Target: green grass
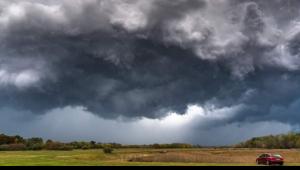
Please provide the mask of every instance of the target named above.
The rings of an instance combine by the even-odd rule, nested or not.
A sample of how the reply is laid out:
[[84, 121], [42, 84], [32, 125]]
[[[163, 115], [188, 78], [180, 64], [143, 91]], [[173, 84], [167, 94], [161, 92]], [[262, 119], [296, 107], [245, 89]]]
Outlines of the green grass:
[[[243, 163], [238, 164], [230, 163], [192, 163], [156, 162], [128, 162], [129, 158], [133, 156], [139, 156], [147, 154], [157, 154], [157, 150], [133, 149], [123, 149], [115, 151], [113, 154], [105, 154], [100, 150], [85, 150], [63, 151], [31, 151], [9, 152], [0, 152], [0, 166], [255, 166], [254, 163]], [[172, 150], [172, 152], [190, 152], [187, 150]], [[292, 165], [300, 165], [300, 164], [293, 163]], [[189, 150], [192, 152], [193, 150]]]

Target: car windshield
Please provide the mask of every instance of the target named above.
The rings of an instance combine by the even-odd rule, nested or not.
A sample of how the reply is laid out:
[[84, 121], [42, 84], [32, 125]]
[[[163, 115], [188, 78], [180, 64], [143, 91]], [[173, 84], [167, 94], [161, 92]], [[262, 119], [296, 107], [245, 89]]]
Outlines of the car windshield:
[[278, 158], [282, 158], [282, 156], [278, 154], [274, 154], [271, 156]]

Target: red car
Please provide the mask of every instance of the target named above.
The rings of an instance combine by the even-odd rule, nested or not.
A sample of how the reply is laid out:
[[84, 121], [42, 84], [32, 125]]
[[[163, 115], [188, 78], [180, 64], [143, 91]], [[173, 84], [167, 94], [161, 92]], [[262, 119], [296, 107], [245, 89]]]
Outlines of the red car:
[[280, 166], [284, 165], [284, 159], [281, 155], [277, 154], [264, 154], [260, 155], [256, 160], [256, 162], [259, 166], [260, 164], [267, 165], [282, 165]]

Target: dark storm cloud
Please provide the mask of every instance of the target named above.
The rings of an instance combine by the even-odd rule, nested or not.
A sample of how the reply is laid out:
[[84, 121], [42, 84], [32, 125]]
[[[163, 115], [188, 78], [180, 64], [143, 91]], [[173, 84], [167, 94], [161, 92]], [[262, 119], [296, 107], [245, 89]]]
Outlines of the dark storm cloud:
[[[209, 103], [221, 108], [234, 106], [242, 104], [248, 107], [227, 121], [283, 120], [282, 116], [288, 117], [294, 115], [293, 111], [300, 97], [299, 58], [299, 39], [300, 29], [296, 7], [300, 7], [300, 3], [291, 0], [289, 5], [282, 1], [242, 1], [168, 0], [164, 1], [156, 0], [107, 0], [21, 1], [12, 1], [0, 0], [0, 106], [29, 111], [37, 114], [41, 114], [53, 109], [69, 106], [82, 106], [92, 113], [109, 118], [124, 116], [132, 118], [139, 117], [161, 117], [172, 111], [184, 114], [189, 104], [205, 105]], [[286, 112], [281, 116], [276, 116], [278, 111]], [[284, 121], [296, 123], [289, 118]], [[283, 11], [280, 16], [277, 10]]]

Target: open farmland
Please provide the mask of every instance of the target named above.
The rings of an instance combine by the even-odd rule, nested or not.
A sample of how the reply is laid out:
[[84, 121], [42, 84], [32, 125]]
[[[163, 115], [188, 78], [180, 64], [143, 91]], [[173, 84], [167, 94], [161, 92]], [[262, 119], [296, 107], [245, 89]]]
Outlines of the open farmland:
[[300, 150], [272, 150], [250, 149], [171, 149], [167, 150], [145, 149], [121, 149], [113, 151], [113, 154], [105, 154], [100, 150], [85, 150], [63, 151], [28, 151], [6, 152], [0, 152], [0, 166], [46, 166], [114, 166], [145, 166], [149, 165], [160, 166], [255, 166], [255, 160], [258, 155], [265, 152], [270, 153], [280, 153], [286, 158], [286, 165], [300, 165]]

